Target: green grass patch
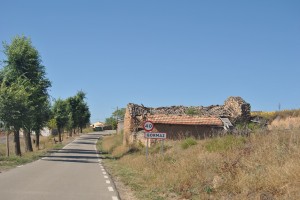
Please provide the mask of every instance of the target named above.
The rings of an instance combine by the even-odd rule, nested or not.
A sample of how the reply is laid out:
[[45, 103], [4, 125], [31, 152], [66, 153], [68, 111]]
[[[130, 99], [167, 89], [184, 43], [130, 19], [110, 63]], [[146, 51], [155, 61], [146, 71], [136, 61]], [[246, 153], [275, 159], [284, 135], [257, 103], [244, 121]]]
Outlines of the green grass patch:
[[40, 159], [40, 157], [45, 155], [48, 152], [44, 151], [40, 151], [36, 152], [29, 152], [22, 155], [24, 156], [18, 157], [20, 156], [11, 155], [10, 157], [2, 156], [0, 158], [0, 170], [6, 170], [17, 166], [26, 164], [34, 161]]
[[190, 137], [188, 138], [187, 138], [181, 142], [181, 145], [182, 149], [186, 149], [192, 146], [197, 144], [197, 142], [194, 138]]
[[238, 136], [228, 135], [223, 137], [213, 138], [211, 139], [206, 141], [204, 145], [206, 150], [210, 152], [219, 152], [228, 150], [240, 147], [246, 142], [246, 138], [241, 136]]

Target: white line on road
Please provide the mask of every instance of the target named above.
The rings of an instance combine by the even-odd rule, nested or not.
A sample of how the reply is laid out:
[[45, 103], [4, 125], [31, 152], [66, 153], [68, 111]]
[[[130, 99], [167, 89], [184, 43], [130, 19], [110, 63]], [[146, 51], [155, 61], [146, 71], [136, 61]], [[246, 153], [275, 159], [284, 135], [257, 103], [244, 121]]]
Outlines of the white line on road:
[[108, 176], [104, 176], [105, 179], [108, 179]]
[[111, 193], [112, 192], [114, 191], [113, 187], [108, 187], [108, 189]]
[[105, 183], [110, 184], [110, 181], [108, 180], [105, 181], [107, 182]]
[[106, 170], [102, 168], [101, 170], [104, 171]]
[[119, 200], [118, 197], [114, 196], [112, 196], [112, 200]]
[[105, 175], [108, 173], [105, 172], [101, 172]]

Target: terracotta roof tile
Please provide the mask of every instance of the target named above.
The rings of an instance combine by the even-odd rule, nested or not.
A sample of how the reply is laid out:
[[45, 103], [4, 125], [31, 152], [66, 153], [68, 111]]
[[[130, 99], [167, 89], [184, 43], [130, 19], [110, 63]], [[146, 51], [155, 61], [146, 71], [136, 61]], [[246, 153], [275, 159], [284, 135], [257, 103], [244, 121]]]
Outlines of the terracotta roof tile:
[[147, 120], [149, 120], [153, 122], [153, 123], [162, 124], [169, 124], [188, 125], [199, 125], [218, 126], [223, 126], [223, 124], [221, 120], [219, 118], [215, 117], [201, 117], [197, 116], [179, 115], [164, 115], [160, 114], [158, 115], [152, 115], [148, 116]]

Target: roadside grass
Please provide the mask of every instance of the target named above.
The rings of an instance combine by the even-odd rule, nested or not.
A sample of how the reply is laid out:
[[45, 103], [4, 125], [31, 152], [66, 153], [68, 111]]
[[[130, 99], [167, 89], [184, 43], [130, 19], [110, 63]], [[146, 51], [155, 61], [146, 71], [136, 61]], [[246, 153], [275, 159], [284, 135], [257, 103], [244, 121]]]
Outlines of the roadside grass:
[[8, 158], [6, 155], [6, 144], [0, 144], [0, 171], [3, 171], [8, 170], [17, 166], [26, 164], [39, 159], [43, 156], [47, 155], [50, 150], [63, 148], [66, 144], [72, 140], [71, 138], [65, 138], [62, 143], [54, 143], [53, 136], [45, 137], [42, 136], [40, 139], [40, 149], [35, 148], [35, 146], [32, 148], [34, 148], [34, 152], [24, 152], [25, 148], [25, 146], [23, 138], [20, 138], [21, 147], [22, 155], [21, 157], [17, 156], [14, 155], [14, 148], [12, 140], [10, 142], [10, 155]]
[[123, 133], [119, 134], [115, 134], [117, 133], [114, 134], [105, 136], [102, 136], [102, 139], [97, 142], [97, 146], [98, 150], [105, 154], [109, 154], [116, 157], [121, 156], [129, 150], [121, 144], [123, 144]]
[[91, 127], [87, 127], [83, 129], [83, 133], [89, 133], [94, 132], [93, 128]]
[[[197, 143], [185, 149], [182, 148], [182, 141], [166, 141], [167, 149], [163, 156], [159, 154], [159, 151], [148, 151], [151, 153], [147, 161], [143, 149], [132, 153], [128, 153], [117, 159], [106, 159], [105, 163], [113, 175], [118, 177], [135, 192], [137, 199], [201, 199], [261, 199], [265, 198], [274, 199], [300, 199], [300, 129], [294, 129], [289, 131], [276, 130], [268, 131], [259, 130], [247, 137], [229, 135], [222, 137], [196, 141]], [[113, 142], [112, 146], [115, 146], [113, 137], [121, 137], [116, 135], [108, 139], [101, 142], [103, 146], [109, 146], [106, 142]]]

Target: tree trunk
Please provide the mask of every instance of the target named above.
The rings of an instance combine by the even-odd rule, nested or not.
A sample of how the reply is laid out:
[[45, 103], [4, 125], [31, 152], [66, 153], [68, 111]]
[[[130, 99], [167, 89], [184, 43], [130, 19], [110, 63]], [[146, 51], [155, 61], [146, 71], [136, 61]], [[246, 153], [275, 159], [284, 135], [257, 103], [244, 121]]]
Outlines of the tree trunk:
[[76, 134], [76, 129], [74, 127], [73, 132], [75, 136]]
[[33, 150], [31, 139], [31, 135], [29, 131], [25, 130], [24, 129], [24, 134], [25, 148], [25, 152], [32, 152]]
[[80, 133], [84, 132], [83, 131], [83, 128], [81, 126], [80, 128]]
[[58, 139], [60, 143], [62, 142], [61, 137], [61, 128], [58, 128]]
[[39, 150], [40, 136], [40, 130], [36, 131], [36, 148]]
[[15, 131], [14, 132], [14, 139], [15, 153], [17, 156], [21, 156], [20, 140], [19, 134], [19, 130]]
[[9, 157], [10, 155], [9, 141], [9, 131], [6, 136], [6, 156]]
[[70, 130], [69, 131], [69, 136], [72, 137], [72, 131], [73, 133], [72, 129]]

